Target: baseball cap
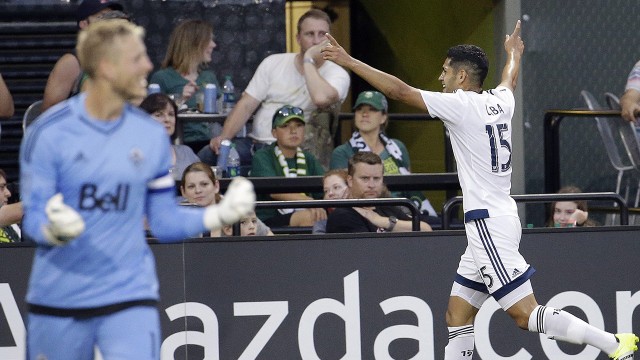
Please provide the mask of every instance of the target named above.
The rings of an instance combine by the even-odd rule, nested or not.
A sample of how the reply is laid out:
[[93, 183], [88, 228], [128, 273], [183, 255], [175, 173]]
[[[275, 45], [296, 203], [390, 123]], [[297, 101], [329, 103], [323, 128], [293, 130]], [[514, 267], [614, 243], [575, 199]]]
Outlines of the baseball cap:
[[124, 7], [119, 3], [114, 1], [100, 0], [83, 0], [79, 5], [77, 11], [77, 21], [79, 22], [86, 19], [90, 16], [95, 14], [106, 8], [114, 10], [124, 11]]
[[360, 105], [365, 104], [369, 105], [379, 111], [388, 112], [388, 103], [386, 97], [381, 93], [377, 91], [362, 91], [358, 96], [355, 104], [353, 110], [357, 109]]
[[279, 127], [284, 125], [291, 120], [296, 119], [300, 120], [305, 124], [304, 114], [302, 108], [296, 107], [289, 105], [285, 105], [277, 110], [274, 115], [272, 121], [272, 129]]

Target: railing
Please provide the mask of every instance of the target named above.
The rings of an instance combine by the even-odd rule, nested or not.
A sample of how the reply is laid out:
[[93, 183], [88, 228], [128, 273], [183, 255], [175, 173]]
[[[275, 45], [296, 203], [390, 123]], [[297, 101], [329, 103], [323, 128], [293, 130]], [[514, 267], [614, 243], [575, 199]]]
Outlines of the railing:
[[[299, 208], [319, 208], [354, 207], [387, 206], [400, 206], [408, 208], [412, 216], [412, 231], [420, 231], [420, 211], [411, 200], [402, 198], [380, 198], [378, 199], [352, 199], [330, 200], [308, 200], [286, 201], [260, 201], [256, 202], [256, 209]], [[234, 235], [236, 234], [234, 227]]]
[[[384, 175], [384, 183], [390, 191], [436, 190], [450, 190], [455, 191], [460, 189], [457, 173], [422, 173], [418, 174], [394, 175]], [[253, 177], [247, 178], [253, 183], [256, 193], [260, 194], [283, 193], [323, 193], [322, 176], [304, 176], [302, 177], [289, 178], [283, 177]], [[231, 180], [227, 177], [219, 180], [221, 192], [225, 192]]]
[[559, 129], [562, 120], [566, 117], [579, 117], [583, 118], [606, 117], [613, 117], [620, 116], [620, 110], [546, 110], [544, 118], [544, 167], [545, 171], [544, 175], [545, 193], [556, 193], [560, 188], [560, 152]]
[[[629, 225], [629, 209], [626, 202], [619, 194], [612, 192], [598, 192], [596, 193], [564, 193], [560, 194], [556, 193], [546, 194], [532, 194], [510, 195], [516, 202], [541, 202], [564, 201], [587, 200], [612, 200], [619, 205], [620, 219], [620, 225]], [[443, 206], [442, 215], [442, 224], [443, 230], [449, 229], [451, 213], [453, 209], [461, 204], [463, 200], [463, 196], [458, 196], [448, 200]]]

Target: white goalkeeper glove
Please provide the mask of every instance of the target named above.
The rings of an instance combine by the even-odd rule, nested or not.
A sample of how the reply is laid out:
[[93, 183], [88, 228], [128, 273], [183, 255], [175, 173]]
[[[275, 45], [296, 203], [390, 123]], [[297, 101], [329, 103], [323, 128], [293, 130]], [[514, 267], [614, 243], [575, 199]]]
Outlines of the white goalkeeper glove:
[[236, 177], [230, 184], [223, 198], [219, 204], [209, 206], [205, 209], [204, 218], [204, 225], [210, 230], [218, 229], [225, 225], [230, 225], [235, 223], [243, 217], [248, 215], [254, 210], [256, 197], [252, 183], [248, 180], [242, 177]]
[[84, 231], [85, 227], [84, 221], [79, 213], [67, 205], [63, 203], [63, 196], [60, 192], [48, 199], [45, 209], [49, 223], [43, 227], [43, 232], [46, 239], [51, 245], [59, 246], [64, 245], [78, 236]]

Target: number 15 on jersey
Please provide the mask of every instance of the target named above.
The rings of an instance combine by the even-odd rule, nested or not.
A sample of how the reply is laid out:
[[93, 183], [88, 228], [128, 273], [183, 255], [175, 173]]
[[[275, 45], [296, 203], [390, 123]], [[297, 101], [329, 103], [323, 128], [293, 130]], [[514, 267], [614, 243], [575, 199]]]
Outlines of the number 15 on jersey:
[[[491, 151], [491, 164], [492, 172], [505, 172], [509, 170], [511, 166], [511, 145], [508, 140], [503, 138], [503, 134], [508, 130], [508, 124], [502, 123], [503, 124], [486, 125], [486, 132], [489, 138], [489, 142]], [[499, 155], [500, 148], [506, 148], [508, 157], [505, 162]]]

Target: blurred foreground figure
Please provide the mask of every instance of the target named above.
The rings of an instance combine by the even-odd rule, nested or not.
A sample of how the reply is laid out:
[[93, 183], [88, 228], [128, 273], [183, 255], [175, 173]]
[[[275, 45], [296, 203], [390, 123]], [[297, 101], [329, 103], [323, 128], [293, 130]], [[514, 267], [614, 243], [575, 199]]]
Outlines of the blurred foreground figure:
[[42, 120], [29, 127], [21, 147], [21, 183], [25, 214], [23, 230], [37, 245], [27, 296], [29, 309], [27, 333], [27, 359], [93, 359], [94, 347], [98, 348], [104, 359], [160, 359], [160, 326], [156, 303], [158, 299], [158, 283], [153, 256], [145, 238], [144, 221], [146, 217], [153, 234], [161, 242], [178, 241], [234, 222], [253, 211], [255, 200], [252, 184], [243, 177], [229, 185], [226, 198], [217, 205], [204, 208], [180, 208], [175, 202], [174, 181], [169, 171], [172, 165], [169, 140], [165, 129], [145, 112], [127, 103], [146, 94], [147, 76], [152, 67], [143, 42], [144, 30], [123, 19], [93, 23], [79, 34], [77, 52], [83, 71], [89, 76], [87, 91], [42, 114]]

